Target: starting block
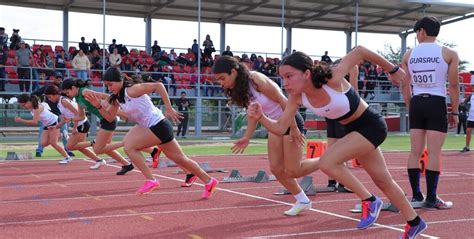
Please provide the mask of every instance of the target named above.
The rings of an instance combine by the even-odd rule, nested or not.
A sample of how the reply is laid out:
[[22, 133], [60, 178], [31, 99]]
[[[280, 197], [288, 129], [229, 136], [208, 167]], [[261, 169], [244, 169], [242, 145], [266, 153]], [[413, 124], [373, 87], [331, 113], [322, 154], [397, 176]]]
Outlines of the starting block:
[[7, 155], [5, 160], [19, 160], [19, 158], [16, 152], [7, 152]]
[[22, 153], [11, 152], [7, 152], [7, 156], [6, 156], [5, 160], [28, 160], [33, 159], [33, 157], [32, 153], [28, 152]]
[[229, 176], [230, 177], [224, 177], [222, 181], [223, 183], [244, 182], [253, 182], [262, 183], [276, 180], [275, 176], [271, 175], [268, 175], [265, 171], [261, 170], [257, 172], [256, 176], [242, 176], [239, 171], [240, 170], [232, 170]]
[[178, 166], [174, 161], [170, 160], [161, 159], [160, 161], [159, 159], [158, 168], [177, 167]]
[[[205, 162], [201, 163], [199, 163], [199, 166], [207, 173], [227, 173], [228, 171], [222, 168], [217, 169], [213, 169], [210, 164], [211, 163]], [[183, 170], [179, 170], [175, 173], [177, 174], [181, 174], [185, 172]], [[169, 167], [173, 167], [178, 166], [173, 162], [175, 166], [167, 166]]]
[[[317, 190], [313, 183], [313, 177], [311, 176], [304, 176], [299, 183], [299, 185], [302, 189], [304, 193], [308, 196], [312, 196], [316, 195], [317, 191]], [[292, 194], [285, 188], [283, 188], [278, 191], [279, 192], [274, 193], [274, 195], [285, 195]]]

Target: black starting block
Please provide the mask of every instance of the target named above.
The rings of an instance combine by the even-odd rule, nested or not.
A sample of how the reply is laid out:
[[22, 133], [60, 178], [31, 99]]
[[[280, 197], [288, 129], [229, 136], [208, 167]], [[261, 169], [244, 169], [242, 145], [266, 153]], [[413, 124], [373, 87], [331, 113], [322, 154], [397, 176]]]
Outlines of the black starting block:
[[242, 176], [239, 171], [240, 170], [233, 169], [235, 170], [232, 170], [229, 176], [230, 177], [225, 177], [222, 181], [223, 183], [244, 182], [253, 182], [262, 183], [276, 180], [275, 176], [271, 175], [269, 175], [263, 170], [258, 171], [256, 175], [257, 176]]
[[178, 166], [175, 162], [171, 160], [161, 159], [160, 161], [159, 159], [158, 168], [177, 167]]
[[7, 152], [7, 156], [6, 156], [5, 160], [26, 160], [33, 159], [32, 153], [27, 152], [25, 153]]
[[[313, 184], [313, 180], [312, 176], [304, 176], [299, 183], [300, 186], [303, 190], [307, 196], [312, 196], [316, 194], [317, 193], [336, 192], [347, 193], [352, 193], [352, 192], [342, 187], [317, 187]], [[274, 193], [274, 195], [286, 195], [291, 194], [287, 189], [283, 188], [278, 191], [278, 192]]]
[[[210, 164], [211, 163], [205, 162], [201, 163], [199, 163], [199, 166], [207, 173], [227, 173], [228, 171], [224, 169], [221, 168], [217, 169], [213, 169]], [[183, 170], [179, 170], [175, 173], [177, 174], [181, 174], [185, 172]], [[177, 165], [173, 162], [176, 167]], [[172, 166], [167, 166], [170, 167], [174, 167]]]

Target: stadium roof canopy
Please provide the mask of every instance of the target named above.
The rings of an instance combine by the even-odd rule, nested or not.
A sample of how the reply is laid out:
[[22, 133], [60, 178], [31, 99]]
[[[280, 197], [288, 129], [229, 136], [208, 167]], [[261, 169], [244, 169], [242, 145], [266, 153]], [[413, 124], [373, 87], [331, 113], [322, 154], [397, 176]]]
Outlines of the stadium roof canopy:
[[[467, 18], [474, 17], [474, 4], [471, 0], [457, 1], [439, 0], [435, 1], [419, 0], [286, 0], [284, 4], [285, 14], [285, 27], [342, 31], [351, 32], [355, 31], [356, 2], [359, 2], [358, 15], [358, 32], [365, 32], [398, 34], [403, 33], [410, 33], [414, 22], [421, 17], [427, 15], [434, 16], [443, 21], [444, 24], [462, 20]], [[282, 8], [282, 0], [201, 0], [201, 21], [219, 23], [270, 26], [281, 26]], [[107, 14], [112, 15], [175, 20], [198, 21], [198, 0], [107, 0]], [[0, 0], [0, 4], [6, 5], [56, 10], [67, 10], [73, 12], [95, 13], [102, 14], [103, 0]]]

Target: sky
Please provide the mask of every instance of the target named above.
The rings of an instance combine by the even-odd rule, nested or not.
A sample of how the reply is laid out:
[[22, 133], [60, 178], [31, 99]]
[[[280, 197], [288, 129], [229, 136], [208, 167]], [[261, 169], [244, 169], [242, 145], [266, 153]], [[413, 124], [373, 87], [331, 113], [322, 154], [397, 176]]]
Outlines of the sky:
[[[12, 29], [20, 29], [20, 34], [23, 38], [34, 39], [56, 40], [58, 43], [38, 42], [40, 44], [51, 44], [54, 50], [54, 45], [62, 45], [62, 12], [49, 10], [4, 6], [0, 5], [0, 25], [6, 28], [5, 32], [11, 37]], [[231, 49], [234, 53], [238, 52], [255, 53], [263, 55], [265, 53], [273, 53], [272, 58], [281, 53], [282, 43], [282, 30], [278, 27], [267, 27], [226, 24], [226, 45], [230, 45]], [[316, 57], [322, 55], [326, 49], [331, 57], [342, 57], [346, 52], [346, 37], [343, 32], [319, 30], [293, 29], [292, 48]], [[162, 48], [176, 48], [178, 53], [183, 52], [192, 45], [193, 39], [198, 39], [198, 22], [193, 22], [152, 19], [152, 43], [155, 39]], [[108, 46], [113, 38], [117, 39], [117, 43], [127, 45], [129, 49], [145, 45], [145, 24], [142, 18], [136, 18], [113, 16], [106, 16], [106, 34], [105, 41]], [[438, 39], [448, 43], [454, 43], [461, 60], [469, 61], [468, 70], [474, 70], [474, 48], [473, 44], [474, 34], [473, 27], [474, 17], [466, 20], [442, 26]], [[103, 42], [102, 24], [103, 20], [102, 15], [69, 12], [69, 41], [80, 41], [81, 36], [85, 37], [87, 42], [91, 42], [94, 37], [99, 43]], [[374, 51], [384, 51], [386, 43], [396, 48], [401, 47], [401, 40], [398, 35], [365, 33], [358, 33], [358, 44], [363, 45]], [[216, 23], [201, 23], [201, 46], [206, 34], [210, 35], [217, 50], [220, 45], [220, 26]], [[413, 47], [416, 43], [415, 34], [410, 34], [407, 38], [407, 47]], [[286, 46], [286, 34], [283, 38], [283, 50]], [[78, 46], [73, 43], [69, 46]], [[353, 46], [355, 40], [353, 35]]]

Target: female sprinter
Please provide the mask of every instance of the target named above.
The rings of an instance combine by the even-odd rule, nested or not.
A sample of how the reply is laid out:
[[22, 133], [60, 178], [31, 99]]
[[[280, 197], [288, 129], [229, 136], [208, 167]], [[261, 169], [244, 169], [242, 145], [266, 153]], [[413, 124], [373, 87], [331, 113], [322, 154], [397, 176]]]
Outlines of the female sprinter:
[[55, 85], [50, 85], [45, 89], [44, 93], [47, 98], [52, 102], [57, 103], [59, 109], [61, 113], [61, 117], [62, 119], [58, 125], [55, 127], [59, 129], [64, 124], [66, 124], [72, 121], [73, 123], [72, 133], [69, 138], [67, 148], [71, 150], [78, 150], [88, 157], [97, 163], [89, 168], [92, 169], [97, 169], [106, 163], [103, 161], [89, 148], [89, 143], [83, 144], [81, 148], [77, 147], [78, 143], [82, 142], [86, 142], [87, 138], [87, 134], [89, 130], [90, 126], [86, 116], [85, 117], [84, 109], [81, 108], [81, 114], [79, 111], [77, 104], [74, 100], [69, 99], [68, 97], [62, 96], [59, 87]]
[[367, 105], [343, 77], [358, 63], [365, 59], [380, 66], [391, 73], [391, 79], [397, 83], [406, 75], [398, 66], [394, 66], [384, 58], [363, 47], [358, 46], [342, 59], [340, 64], [331, 69], [324, 70], [320, 67], [314, 67], [312, 59], [302, 52], [296, 52], [285, 58], [280, 64], [279, 71], [284, 80], [284, 85], [289, 95], [289, 99], [283, 115], [277, 122], [268, 118], [262, 113], [262, 107], [257, 103], [252, 104], [248, 110], [249, 116], [259, 120], [268, 129], [278, 134], [282, 135], [291, 124], [295, 113], [301, 104], [311, 110], [317, 115], [338, 120], [344, 127], [345, 135], [324, 153], [320, 159], [308, 160], [309, 164], [301, 164], [301, 171], [308, 173], [320, 169], [348, 187], [362, 200], [362, 216], [357, 228], [364, 229], [372, 225], [378, 217], [383, 203], [380, 198], [376, 197], [368, 191], [356, 177], [344, 166], [344, 162], [354, 157], [358, 158], [366, 171], [371, 177], [375, 183], [401, 212], [407, 222], [403, 238], [414, 238], [427, 228], [426, 224], [416, 213], [406, 198], [402, 190], [393, 180], [387, 169], [384, 158], [378, 146], [385, 140], [387, 133], [387, 127], [384, 119]]
[[172, 125], [158, 108], [154, 106], [148, 94], [155, 92], [161, 96], [166, 108], [165, 116], [177, 122], [182, 115], [173, 109], [164, 85], [160, 82], [152, 83], [148, 83], [134, 84], [129, 81], [123, 81], [120, 72], [117, 68], [109, 68], [104, 74], [103, 80], [105, 85], [112, 94], [109, 98], [109, 102], [103, 102], [100, 95], [94, 94], [87, 95], [88, 101], [95, 107], [101, 109], [104, 105], [108, 103], [109, 107], [104, 113], [104, 117], [115, 118], [119, 108], [126, 114], [128, 119], [137, 123], [138, 125], [130, 129], [123, 139], [124, 149], [126, 153], [132, 161], [147, 179], [144, 184], [137, 192], [137, 194], [145, 194], [150, 192], [159, 186], [159, 182], [152, 174], [150, 169], [146, 166], [144, 157], [139, 151], [140, 149], [159, 145], [161, 150], [169, 159], [174, 161], [180, 166], [198, 177], [205, 183], [205, 190], [202, 196], [204, 198], [210, 198], [218, 183], [216, 179], [211, 177], [199, 167], [197, 163], [185, 156], [181, 148], [178, 143], [174, 138]]
[[[221, 84], [225, 91], [226, 96], [230, 97], [232, 102], [241, 107], [247, 108], [251, 102], [259, 102], [262, 106], [265, 115], [276, 120], [281, 116], [286, 105], [287, 100], [276, 83], [261, 73], [249, 71], [245, 64], [238, 62], [234, 57], [228, 56], [222, 56], [215, 62], [213, 70], [216, 78]], [[311, 202], [299, 185], [296, 179], [292, 177], [291, 170], [285, 171], [286, 165], [290, 162], [302, 160], [302, 142], [304, 142], [304, 138], [301, 133], [303, 129], [304, 120], [298, 112], [284, 136], [280, 136], [269, 132], [267, 145], [271, 171], [282, 185], [292, 193], [296, 200], [292, 208], [284, 212], [285, 215], [292, 216], [298, 215], [301, 211], [306, 210], [311, 208]], [[232, 148], [233, 153], [243, 153], [249, 142], [257, 126], [257, 121], [248, 117], [248, 122], [247, 129], [243, 137], [235, 142]]]
[[39, 121], [43, 123], [44, 127], [43, 129], [44, 131], [41, 138], [41, 143], [43, 147], [50, 145], [59, 153], [64, 157], [64, 160], [60, 161], [59, 164], [67, 164], [71, 159], [70, 157], [64, 149], [58, 145], [58, 138], [60, 133], [59, 129], [55, 127], [58, 123], [58, 116], [52, 113], [48, 104], [46, 103], [41, 103], [39, 99], [36, 95], [22, 94], [17, 99], [19, 104], [24, 108], [31, 111], [32, 116], [33, 114], [33, 119], [29, 120], [24, 119], [19, 117], [15, 117], [15, 122], [22, 123], [30, 125], [37, 125]]
[[[122, 169], [115, 174], [119, 175], [123, 175], [134, 169], [134, 166], [123, 157], [115, 150], [109, 150], [105, 149], [106, 145], [111, 142], [114, 131], [116, 127], [116, 121], [115, 117], [112, 119], [105, 119], [103, 115], [106, 111], [103, 107], [97, 108], [93, 106], [84, 98], [84, 94], [92, 91], [86, 88], [89, 83], [79, 79], [66, 79], [62, 84], [62, 91], [70, 98], [74, 98], [78, 104], [78, 111], [80, 116], [86, 110], [98, 117], [100, 120], [100, 129], [97, 133], [96, 139], [91, 142], [93, 143], [85, 142], [81, 142], [76, 145], [77, 148], [84, 148], [89, 146], [93, 146], [94, 152], [97, 154], [105, 153], [117, 161], [122, 164]], [[95, 165], [92, 167], [99, 167], [105, 164], [105, 160], [95, 162], [100, 165]]]

